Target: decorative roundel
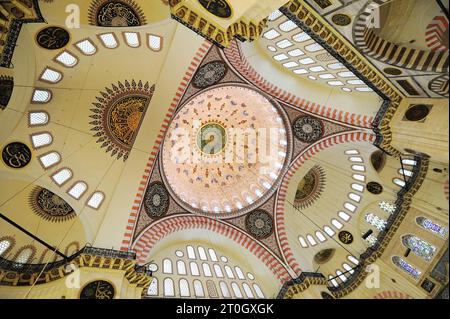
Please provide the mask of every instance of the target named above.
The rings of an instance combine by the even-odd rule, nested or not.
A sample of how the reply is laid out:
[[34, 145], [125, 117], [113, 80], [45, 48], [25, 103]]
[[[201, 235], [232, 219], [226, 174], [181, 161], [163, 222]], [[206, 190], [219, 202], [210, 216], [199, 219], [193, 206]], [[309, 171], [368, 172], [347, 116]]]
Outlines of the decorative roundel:
[[230, 18], [232, 15], [232, 11], [231, 7], [227, 1], [228, 0], [198, 0], [203, 7], [209, 12], [214, 15], [221, 18]]
[[122, 158], [126, 161], [133, 146], [141, 124], [152, 98], [155, 87], [146, 82], [145, 84], [141, 81], [136, 82], [133, 78], [131, 83], [127, 80], [123, 83], [119, 81], [116, 85], [112, 83], [111, 88], [105, 88], [106, 92], [102, 91], [96, 98], [96, 102], [92, 103], [91, 113], [90, 117], [92, 126], [91, 130], [98, 143], [105, 151], [118, 159]]
[[60, 27], [53, 26], [51, 27], [47, 27], [38, 32], [36, 36], [36, 40], [39, 45], [43, 48], [50, 50], [55, 50], [60, 49], [64, 47], [69, 43], [70, 39], [70, 34], [64, 29]]
[[345, 14], [336, 14], [332, 16], [332, 20], [334, 24], [341, 26], [346, 26], [350, 24], [351, 22], [351, 17]]
[[31, 151], [29, 147], [23, 143], [19, 142], [12, 142], [4, 147], [2, 151], [2, 159], [5, 164], [10, 167], [17, 169], [22, 168], [28, 165], [32, 159], [32, 155]]
[[376, 182], [370, 182], [365, 186], [367, 186], [367, 190], [371, 193], [375, 195], [378, 195], [382, 193], [383, 191], [383, 189], [382, 185]]
[[347, 245], [352, 244], [354, 240], [354, 238], [352, 234], [350, 232], [346, 231], [341, 231], [340, 233], [339, 231], [338, 237], [341, 242]]
[[410, 121], [420, 121], [424, 119], [428, 116], [430, 110], [428, 106], [423, 104], [417, 104], [419, 105], [414, 105], [407, 110], [405, 114], [405, 118]]
[[447, 98], [449, 97], [449, 75], [447, 74], [448, 75], [443, 75], [436, 78], [432, 80], [429, 84], [429, 89], [434, 92], [434, 93]]
[[199, 69], [195, 75], [193, 79], [193, 85], [198, 88], [203, 89], [211, 86], [217, 83], [224, 78], [228, 70], [226, 64], [222, 61], [213, 61], [206, 64]]
[[[286, 126], [289, 120], [281, 108], [262, 93], [244, 85], [228, 85], [213, 87], [202, 91], [192, 97], [181, 106], [171, 122], [162, 146], [160, 163], [163, 180], [172, 198], [187, 211], [216, 218], [226, 219], [243, 215], [256, 209], [275, 192], [287, 167], [292, 150], [292, 139], [291, 132]], [[264, 148], [266, 154], [272, 154], [269, 158], [261, 153]], [[273, 149], [267, 150], [269, 144]]]
[[56, 222], [60, 222], [72, 219], [76, 217], [76, 214], [72, 207], [63, 199], [49, 190], [41, 187], [37, 187], [30, 193], [29, 202], [30, 206], [35, 213], [44, 219], [49, 221]]
[[314, 257], [314, 261], [318, 264], [324, 264], [331, 260], [335, 253], [335, 249], [326, 249], [319, 251]]
[[295, 136], [301, 141], [307, 143], [312, 143], [316, 142], [323, 137], [324, 133], [324, 127], [321, 121], [313, 117], [309, 116], [301, 116], [294, 121], [293, 127], [293, 131]]
[[140, 7], [136, 4], [134, 0], [122, 0], [118, 1], [106, 0], [94, 0], [89, 10], [89, 24], [105, 27], [131, 27], [140, 26], [146, 24], [145, 17]]
[[80, 294], [80, 299], [113, 299], [115, 295], [115, 290], [112, 284], [106, 281], [100, 280], [96, 281], [94, 281], [89, 283], [85, 286], [83, 288]]
[[155, 183], [150, 184], [145, 193], [144, 198], [144, 204], [145, 210], [149, 217], [153, 218], [153, 219], [162, 217], [167, 213], [169, 206], [169, 195], [166, 189], [162, 183], [158, 182], [153, 182]]
[[247, 215], [245, 221], [246, 228], [249, 233], [258, 239], [264, 239], [268, 237], [272, 234], [274, 226], [273, 225], [273, 220], [271, 216], [266, 212], [262, 210], [257, 210]]
[[401, 75], [402, 73], [402, 71], [400, 69], [391, 67], [388, 67], [384, 69], [383, 72], [389, 75], [396, 76]]

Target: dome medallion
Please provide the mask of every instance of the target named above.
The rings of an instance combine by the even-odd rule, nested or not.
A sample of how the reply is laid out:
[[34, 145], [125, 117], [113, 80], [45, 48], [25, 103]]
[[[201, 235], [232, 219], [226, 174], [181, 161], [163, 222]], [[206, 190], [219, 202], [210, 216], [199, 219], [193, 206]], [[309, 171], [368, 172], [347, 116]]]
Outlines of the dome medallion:
[[161, 166], [164, 180], [170, 193], [182, 207], [192, 212], [217, 218], [229, 218], [242, 215], [255, 209], [270, 197], [279, 185], [281, 177], [285, 173], [291, 153], [292, 136], [286, 125], [289, 121], [281, 109], [262, 94], [245, 86], [232, 85], [215, 87], [202, 92], [193, 97], [183, 105], [175, 116], [167, 133], [161, 153]]

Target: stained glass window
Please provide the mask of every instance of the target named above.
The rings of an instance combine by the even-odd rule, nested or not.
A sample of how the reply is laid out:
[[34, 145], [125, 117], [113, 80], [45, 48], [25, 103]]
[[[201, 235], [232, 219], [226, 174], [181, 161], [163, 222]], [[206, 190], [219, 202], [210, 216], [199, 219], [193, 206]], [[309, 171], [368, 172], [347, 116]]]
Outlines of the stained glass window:
[[421, 239], [416, 236], [411, 235], [407, 235], [402, 238], [402, 243], [408, 248], [410, 248], [413, 253], [427, 261], [430, 261], [433, 257], [436, 251], [436, 247], [433, 246], [427, 242]]
[[10, 247], [11, 243], [9, 240], [4, 240], [0, 241], [0, 256]]
[[369, 245], [369, 246], [373, 246], [375, 245], [377, 241], [377, 237], [373, 235], [370, 235], [365, 239], [366, 241]]
[[401, 258], [397, 256], [393, 256], [395, 257], [392, 257], [392, 261], [399, 267], [404, 271], [414, 278], [417, 279], [420, 277], [421, 273], [422, 272], [418, 270]]
[[390, 214], [392, 214], [394, 213], [396, 209], [396, 205], [383, 201], [379, 203], [379, 205], [380, 209]]
[[419, 225], [424, 228], [442, 237], [442, 238], [446, 238], [448, 234], [449, 230], [447, 227], [440, 226], [440, 225], [435, 223], [431, 220], [424, 217], [418, 217], [416, 220], [418, 224]]
[[365, 216], [365, 218], [366, 222], [373, 226], [380, 231], [383, 231], [386, 227], [387, 223], [386, 221], [371, 213], [370, 213]]

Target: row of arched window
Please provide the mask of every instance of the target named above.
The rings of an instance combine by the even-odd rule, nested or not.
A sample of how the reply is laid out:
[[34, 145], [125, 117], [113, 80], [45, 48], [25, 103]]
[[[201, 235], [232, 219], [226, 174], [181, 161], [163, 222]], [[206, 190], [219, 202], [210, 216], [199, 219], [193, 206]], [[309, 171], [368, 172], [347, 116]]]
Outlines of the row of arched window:
[[[50, 132], [39, 132], [30, 134], [31, 141], [35, 149], [39, 149], [51, 145], [53, 141], [53, 137]], [[39, 161], [44, 169], [49, 169], [61, 162], [61, 155], [56, 151], [51, 151], [38, 156]], [[29, 126], [31, 127], [44, 126], [48, 124], [50, 118], [47, 112], [43, 111], [29, 111]], [[67, 189], [67, 193], [74, 199], [79, 200], [84, 196], [88, 189], [88, 184], [84, 181], [79, 180], [74, 183]], [[60, 188], [73, 178], [73, 173], [71, 169], [66, 167], [59, 170], [50, 177]], [[89, 197], [86, 202], [86, 205], [94, 209], [99, 209], [105, 198], [104, 192], [98, 191], [94, 191]]]
[[[166, 297], [193, 297], [202, 298], [208, 296], [212, 298], [265, 298], [260, 286], [255, 281], [255, 276], [249, 272], [245, 272], [240, 266], [232, 266], [226, 256], [221, 256], [212, 248], [206, 249], [200, 245], [196, 247], [189, 245], [184, 249], [175, 250], [176, 262], [168, 258], [163, 259], [161, 263], [163, 275], [174, 275], [170, 278], [166, 278], [160, 282], [155, 278], [149, 288], [148, 293], [149, 296], [155, 296], [162, 295]], [[160, 268], [155, 264], [150, 264], [151, 271], [156, 271]], [[161, 285], [161, 292], [158, 285]]]
[[[222, 281], [218, 282], [218, 288], [217, 283], [212, 280], [208, 280], [204, 283], [200, 280], [193, 280], [192, 282], [185, 278], [179, 279], [177, 286], [173, 278], [164, 278], [162, 286], [162, 295], [165, 297], [175, 297], [188, 298], [190, 297], [203, 298], [207, 297], [212, 298], [247, 298], [251, 299], [256, 298], [265, 298], [265, 297], [260, 287], [256, 283], [250, 284], [244, 282], [241, 285], [236, 282], [226, 283], [228, 282]], [[154, 278], [149, 288], [148, 293], [149, 296], [157, 296], [161, 294], [159, 291], [159, 282], [157, 278]]]
[[300, 236], [298, 238], [301, 247], [306, 248], [310, 246], [315, 246], [319, 243], [324, 243], [327, 239], [326, 234], [330, 237], [333, 236], [344, 227], [344, 223], [351, 221], [352, 214], [356, 213], [358, 207], [356, 206], [362, 201], [362, 193], [364, 192], [365, 186], [359, 182], [365, 182], [365, 175], [362, 173], [366, 171], [363, 159], [360, 155], [359, 151], [355, 149], [345, 151], [345, 155], [347, 155], [350, 162], [359, 164], [353, 164], [351, 167], [354, 172], [352, 175], [354, 182], [350, 185], [352, 190], [348, 195], [350, 201], [346, 201], [342, 204], [345, 210], [338, 211], [337, 216], [339, 217], [330, 219], [331, 225], [326, 225], [321, 229], [317, 230], [314, 234], [307, 234], [306, 237]]
[[[34, 260], [37, 250], [33, 245], [27, 245], [22, 247], [11, 257], [11, 252], [15, 246], [15, 242], [14, 238], [10, 237], [4, 237], [0, 239], [0, 257], [19, 263], [25, 264], [28, 263], [43, 263], [48, 261], [46, 259], [50, 250], [46, 249], [41, 255], [38, 260]], [[69, 256], [79, 251], [80, 247], [79, 242], [72, 242], [66, 247], [65, 251], [65, 255]], [[55, 261], [59, 256], [55, 254], [54, 259], [51, 261]]]

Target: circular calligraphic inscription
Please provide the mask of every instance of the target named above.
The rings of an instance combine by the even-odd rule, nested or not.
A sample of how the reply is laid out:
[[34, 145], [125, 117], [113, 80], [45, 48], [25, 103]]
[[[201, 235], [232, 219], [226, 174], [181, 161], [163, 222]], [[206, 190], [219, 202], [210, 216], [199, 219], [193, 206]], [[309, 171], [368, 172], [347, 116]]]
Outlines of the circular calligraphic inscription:
[[421, 104], [417, 105], [415, 105], [409, 108], [405, 114], [406, 119], [410, 121], [420, 121], [424, 119], [428, 116], [429, 112], [429, 108], [425, 105]]
[[224, 78], [227, 72], [227, 67], [225, 63], [221, 61], [213, 61], [206, 64], [199, 69], [195, 75], [193, 79], [193, 84], [195, 87], [203, 89], [218, 83], [218, 82]]
[[148, 187], [144, 196], [144, 206], [148, 216], [154, 219], [159, 218], [163, 216], [167, 213], [169, 206], [169, 195], [166, 189], [163, 184], [159, 182], [155, 182]]
[[113, 286], [109, 282], [101, 280], [97, 280], [87, 284], [82, 290], [80, 294], [80, 299], [113, 299], [115, 294], [115, 290]]
[[340, 233], [339, 231], [338, 237], [341, 242], [348, 245], [352, 243], [353, 243], [354, 238], [353, 236], [350, 232], [346, 231], [341, 231]]
[[231, 7], [226, 0], [199, 0], [199, 2], [207, 11], [216, 16], [222, 18], [230, 18], [232, 15], [232, 11]]
[[383, 70], [386, 74], [390, 75], [397, 76], [402, 74], [402, 71], [399, 69], [391, 67], [388, 67]]
[[50, 50], [55, 50], [60, 49], [64, 47], [69, 43], [70, 39], [70, 34], [64, 29], [60, 27], [47, 27], [38, 32], [36, 36], [36, 40], [39, 45], [43, 48]]
[[126, 27], [139, 26], [142, 24], [138, 13], [132, 8], [124, 3], [116, 1], [112, 1], [104, 4], [98, 11], [96, 18], [96, 23], [98, 26], [109, 27]]
[[309, 116], [302, 116], [295, 120], [293, 126], [293, 130], [295, 137], [296, 137], [303, 142], [308, 143], [313, 143], [317, 141], [324, 136], [324, 129], [323, 125], [321, 121], [313, 117]]
[[340, 26], [346, 26], [350, 24], [351, 23], [351, 19], [348, 15], [344, 14], [334, 14], [332, 18], [333, 23]]
[[31, 161], [32, 155], [30, 148], [26, 145], [20, 142], [12, 142], [3, 148], [2, 155], [3, 162], [8, 166], [12, 168], [19, 169], [24, 167], [28, 165]]
[[227, 138], [226, 131], [223, 125], [219, 123], [208, 123], [203, 125], [197, 133], [197, 146], [203, 154], [210, 155], [214, 155], [219, 153], [223, 151], [227, 142]]
[[375, 195], [378, 195], [382, 193], [383, 192], [383, 188], [382, 185], [376, 182], [369, 182], [367, 185], [367, 190], [371, 193]]
[[273, 230], [273, 221], [271, 216], [266, 212], [262, 210], [257, 210], [247, 215], [245, 222], [246, 226], [248, 232], [258, 239], [263, 239], [268, 237], [272, 234]]

